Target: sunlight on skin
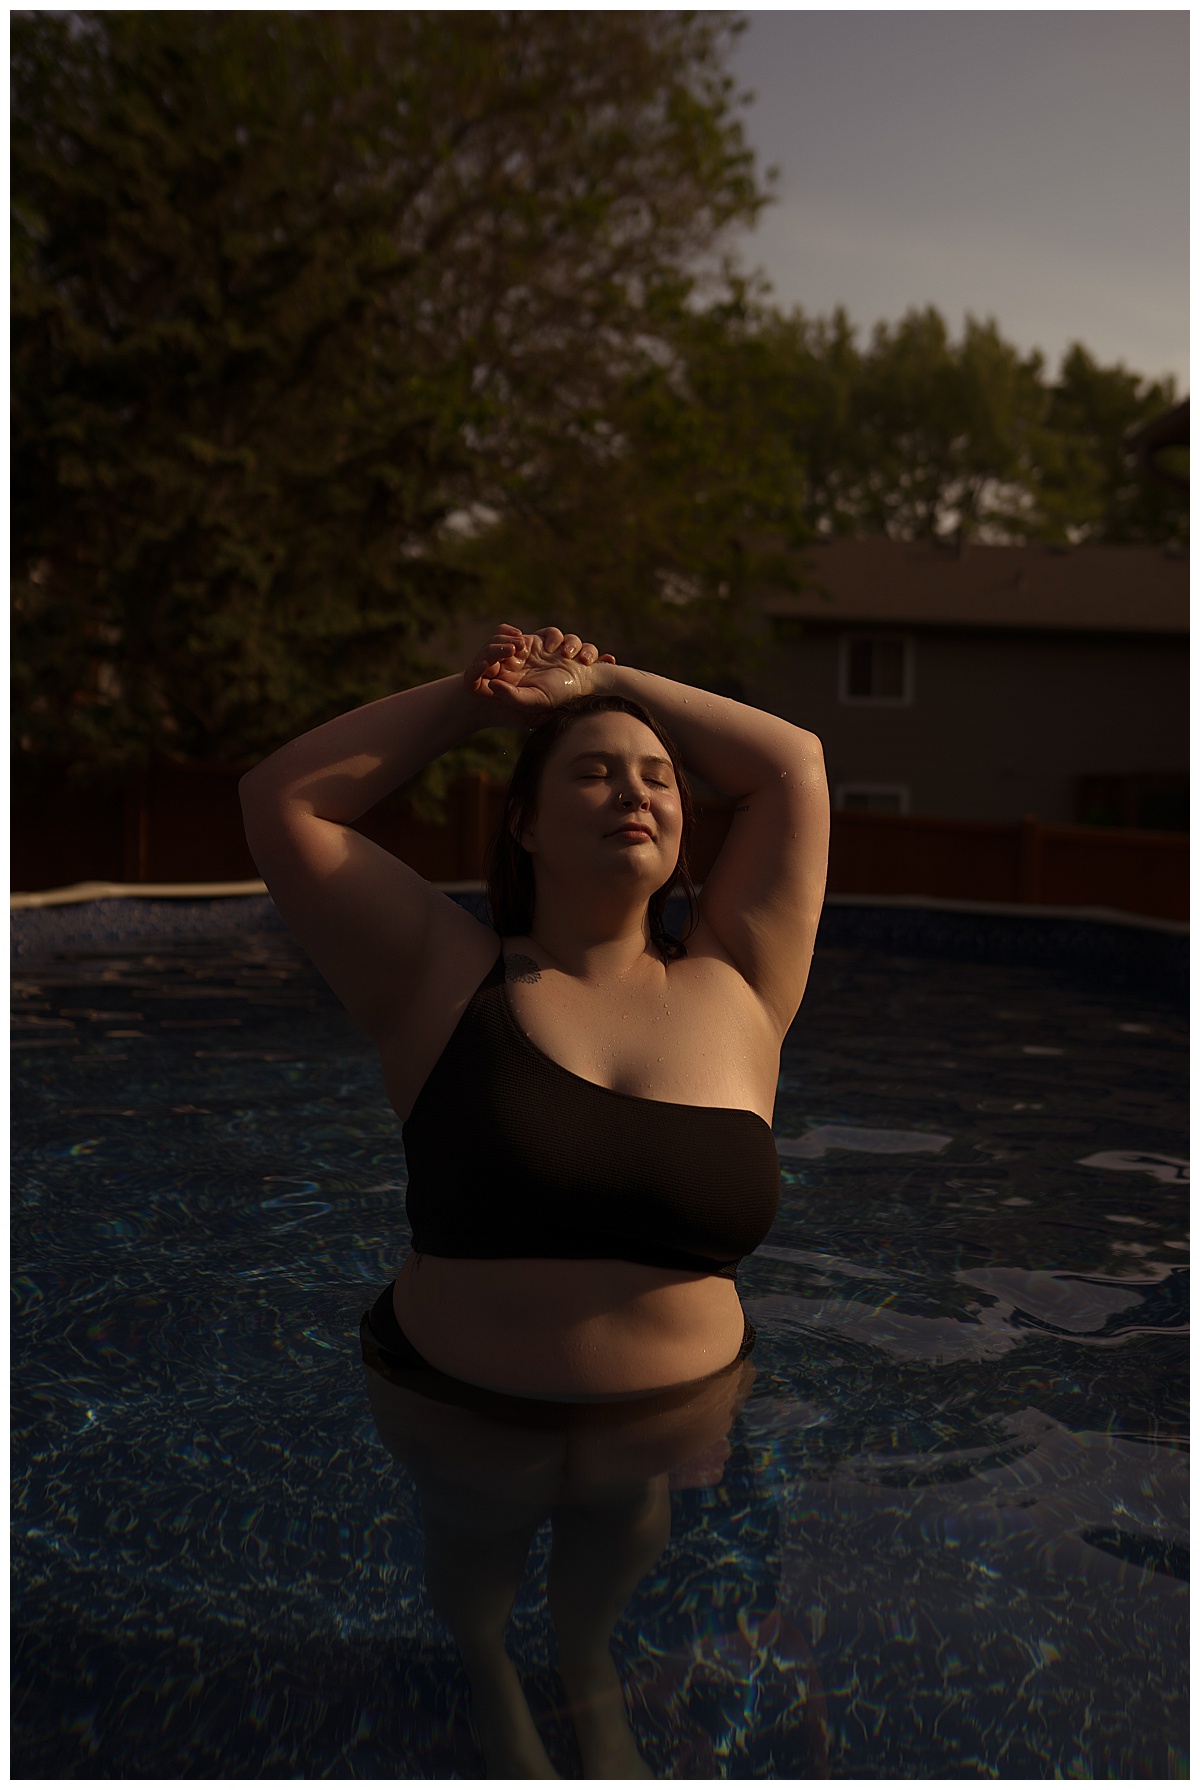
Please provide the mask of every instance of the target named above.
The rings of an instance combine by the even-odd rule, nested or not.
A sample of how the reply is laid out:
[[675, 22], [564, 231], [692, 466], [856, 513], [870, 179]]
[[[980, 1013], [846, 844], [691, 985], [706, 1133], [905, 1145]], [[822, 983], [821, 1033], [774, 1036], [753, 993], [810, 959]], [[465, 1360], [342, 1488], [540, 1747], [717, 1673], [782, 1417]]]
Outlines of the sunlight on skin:
[[[483, 726], [533, 727], [578, 695], [613, 696], [618, 706], [569, 720], [569, 735], [551, 745], [519, 838], [537, 868], [527, 948], [555, 997], [549, 1006], [516, 987], [516, 1020], [563, 1030], [535, 1047], [554, 1064], [572, 1057], [602, 1091], [675, 1108], [696, 1102], [770, 1128], [780, 1041], [804, 990], [818, 913], [828, 819], [818, 742], [776, 716], [633, 669], [552, 626], [530, 634], [504, 623], [461, 675], [418, 687], [336, 719], [283, 748], [242, 782], [248, 837], [274, 899], [336, 994], [377, 1041], [392, 1105], [404, 1117], [445, 1049], [444, 1025], [495, 968], [497, 938], [352, 826], [374, 803]], [[393, 1314], [409, 1344], [445, 1373], [500, 1397], [585, 1401], [561, 1436], [569, 1456], [560, 1482], [546, 1488], [545, 1423], [503, 1422], [502, 1457], [529, 1431], [536, 1459], [494, 1462], [475, 1499], [441, 1407], [397, 1407], [380, 1432], [419, 1485], [425, 1526], [425, 1577], [433, 1608], [455, 1636], [470, 1681], [478, 1737], [494, 1776], [554, 1776], [503, 1640], [534, 1531], [548, 1514], [553, 1531], [547, 1595], [586, 1776], [646, 1778], [608, 1646], [623, 1608], [665, 1548], [670, 1532], [669, 1473], [704, 1447], [719, 1454], [753, 1371], [742, 1365], [746, 1318], [727, 1275], [651, 1265], [634, 1256], [561, 1263], [534, 1248], [533, 1261], [408, 1254], [394, 1283]], [[686, 962], [651, 947], [647, 902], [674, 878], [683, 836], [683, 799], [671, 739], [699, 777], [737, 794], [739, 816], [713, 873]], [[606, 1411], [600, 1476], [585, 1474], [590, 1404], [638, 1393], [652, 1409]], [[589, 1296], [615, 1308], [579, 1343]], [[695, 1041], [709, 1034], [722, 1038], [720, 1073]], [[483, 1451], [487, 1420], [462, 1438], [473, 1461]], [[530, 1297], [534, 1268], [553, 1270], [554, 1289]], [[613, 1478], [619, 1426], [627, 1460]], [[646, 1040], [662, 1007], [662, 1039]], [[676, 1062], [675, 1083], [664, 1085], [666, 1058]], [[644, 705], [650, 724], [621, 704]]]

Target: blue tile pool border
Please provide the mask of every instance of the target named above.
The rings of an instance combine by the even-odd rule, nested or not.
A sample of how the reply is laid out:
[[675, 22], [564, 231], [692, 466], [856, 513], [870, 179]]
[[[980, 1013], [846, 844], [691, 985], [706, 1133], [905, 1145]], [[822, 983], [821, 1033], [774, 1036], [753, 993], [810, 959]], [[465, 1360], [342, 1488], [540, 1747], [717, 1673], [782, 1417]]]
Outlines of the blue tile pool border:
[[[1186, 927], [1102, 910], [1007, 909], [990, 904], [833, 897], [824, 906], [816, 950], [866, 950], [892, 956], [1039, 967], [1107, 980], [1133, 980], [1155, 993], [1186, 1000], [1190, 940]], [[180, 947], [204, 941], [284, 930], [282, 922], [268, 894], [157, 898], [126, 895], [15, 909], [10, 916], [12, 969], [18, 974], [55, 959], [149, 946]], [[445, 892], [483, 919], [488, 911], [481, 885], [449, 885]], [[668, 924], [681, 925], [686, 910], [677, 897], [668, 906]]]

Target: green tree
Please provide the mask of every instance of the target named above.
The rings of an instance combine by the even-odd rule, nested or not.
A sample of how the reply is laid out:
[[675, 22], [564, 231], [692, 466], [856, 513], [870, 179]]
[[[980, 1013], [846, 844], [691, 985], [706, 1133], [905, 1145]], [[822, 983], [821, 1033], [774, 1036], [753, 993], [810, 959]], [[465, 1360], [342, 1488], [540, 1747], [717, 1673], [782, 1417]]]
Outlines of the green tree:
[[763, 334], [780, 394], [775, 404], [804, 493], [803, 508], [811, 532], [823, 535], [880, 535], [899, 540], [935, 537], [956, 529], [988, 541], [1018, 538], [1039, 526], [1032, 494], [1048, 401], [1039, 356], [1024, 356], [1004, 341], [995, 322], [968, 318], [961, 339], [955, 343], [936, 308], [910, 312], [895, 326], [879, 323], [864, 347], [841, 309], [825, 320], [800, 313], [764, 318]]
[[753, 359], [755, 416], [776, 445], [756, 447], [760, 462], [788, 463], [799, 513], [810, 534], [882, 535], [900, 541], [960, 534], [993, 543], [1045, 540], [1176, 541], [1186, 539], [1187, 497], [1149, 479], [1132, 464], [1124, 445], [1126, 432], [1174, 402], [1173, 384], [1148, 382], [1120, 366], [1103, 368], [1079, 345], [1070, 350], [1055, 381], [1038, 353], [1023, 354], [1004, 339], [995, 321], [968, 319], [957, 342], [936, 308], [910, 311], [897, 325], [879, 323], [864, 346], [841, 310], [825, 320], [761, 307], [722, 348], [710, 343], [710, 358], [722, 358], [744, 378]]
[[762, 201], [722, 60], [731, 27], [719, 17], [676, 13], [130, 13], [17, 15], [13, 22], [14, 717], [21, 750], [119, 767], [159, 753], [239, 760], [343, 708], [437, 672], [429, 644], [447, 620], [481, 597], [481, 575], [460, 552], [464, 518], [517, 516], [566, 444], [599, 433], [645, 371], [648, 337], [687, 289], [687, 273], [731, 221], [751, 219]]
[[967, 318], [961, 340], [953, 343], [941, 315], [933, 308], [909, 313], [895, 328], [878, 324], [864, 361], [854, 409], [858, 423], [860, 528], [903, 540], [936, 536], [955, 528], [987, 540], [1011, 539], [1036, 526], [1028, 488], [1036, 463], [1046, 402], [1040, 355], [1023, 356], [1002, 338], [995, 322]]
[[1064, 358], [1058, 378], [1051, 389], [1047, 418], [1053, 447], [1040, 471], [1037, 496], [1051, 526], [1077, 541], [1116, 544], [1164, 542], [1182, 544], [1188, 539], [1188, 494], [1160, 483], [1134, 464], [1124, 446], [1127, 433], [1177, 402], [1173, 380], [1149, 381], [1121, 366], [1102, 367], [1083, 345], [1074, 344]]
[[657, 294], [652, 351], [642, 355], [613, 404], [548, 445], [536, 479], [528, 480], [503, 519], [463, 544], [461, 562], [479, 578], [493, 610], [533, 608], [599, 636], [621, 656], [700, 684], [736, 689], [757, 661], [750, 598], [762, 578], [793, 579], [795, 550], [811, 536], [803, 505], [804, 490], [788, 429], [790, 393], [779, 377], [778, 353], [751, 286], [732, 278], [729, 297], [704, 309], [688, 303], [686, 286]]
[[763, 203], [722, 61], [731, 28], [718, 15], [587, 13], [173, 13], [19, 14], [13, 20], [13, 684], [19, 766], [53, 758], [116, 771], [155, 755], [248, 759], [331, 713], [443, 670], [434, 653], [448, 622], [480, 609], [571, 621], [631, 657], [700, 682], [735, 681], [754, 665], [749, 599], [757, 582], [803, 577], [803, 543], [826, 533], [1116, 541], [1185, 539], [1187, 503], [1129, 466], [1122, 437], [1174, 394], [1073, 348], [1055, 381], [988, 323], [969, 322], [956, 342], [936, 310], [914, 311], [861, 344], [845, 316], [783, 315], [725, 267], [716, 301], [702, 304], [689, 270]]
[[809, 534], [854, 535], [864, 529], [862, 483], [865, 461], [858, 410], [863, 378], [863, 360], [855, 329], [841, 307], [827, 319], [806, 317], [802, 310], [764, 318], [764, 346], [773, 368], [774, 405], [802, 486], [802, 508]]

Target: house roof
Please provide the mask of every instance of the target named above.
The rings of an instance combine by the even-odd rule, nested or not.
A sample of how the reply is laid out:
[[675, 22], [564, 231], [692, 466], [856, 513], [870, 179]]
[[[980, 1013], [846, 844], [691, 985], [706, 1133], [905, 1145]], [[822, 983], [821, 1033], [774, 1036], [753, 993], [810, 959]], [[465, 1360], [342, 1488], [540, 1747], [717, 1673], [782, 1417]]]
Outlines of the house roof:
[[805, 549], [796, 556], [796, 572], [804, 587], [798, 591], [764, 586], [759, 602], [766, 615], [803, 617], [819, 624], [876, 624], [1026, 631], [1064, 631], [1185, 635], [1188, 630], [1189, 561], [1185, 555], [1155, 546], [1087, 546], [1058, 550], [1041, 545], [1008, 547], [970, 545], [964, 552], [929, 541], [902, 543], [881, 539], [834, 539]]

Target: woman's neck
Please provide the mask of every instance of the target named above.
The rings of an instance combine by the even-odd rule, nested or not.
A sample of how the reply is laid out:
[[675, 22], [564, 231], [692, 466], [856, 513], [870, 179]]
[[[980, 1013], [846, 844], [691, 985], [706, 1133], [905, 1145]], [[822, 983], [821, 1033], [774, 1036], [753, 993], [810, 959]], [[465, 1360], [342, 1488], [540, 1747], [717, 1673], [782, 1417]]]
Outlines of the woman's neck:
[[537, 910], [528, 937], [529, 944], [562, 973], [589, 982], [608, 982], [621, 979], [650, 957], [657, 962], [660, 956], [650, 942], [649, 929], [645, 914], [616, 933], [583, 927], [575, 917], [557, 919]]

